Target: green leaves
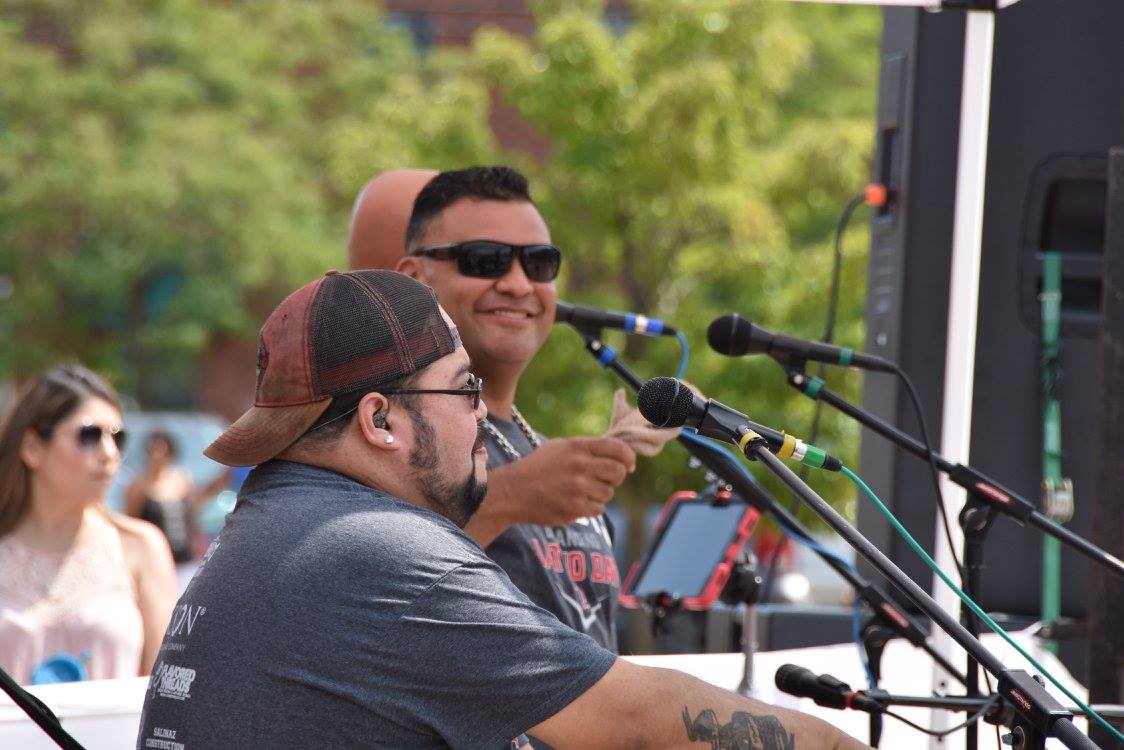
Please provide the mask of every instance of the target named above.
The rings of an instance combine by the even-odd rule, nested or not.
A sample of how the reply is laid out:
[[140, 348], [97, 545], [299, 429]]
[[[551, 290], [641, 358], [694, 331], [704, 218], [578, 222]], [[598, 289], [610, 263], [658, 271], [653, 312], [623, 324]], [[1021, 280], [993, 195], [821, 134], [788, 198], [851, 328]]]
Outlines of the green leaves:
[[[773, 362], [723, 359], [706, 350], [705, 329], [712, 317], [735, 310], [770, 327], [814, 339], [824, 332], [833, 229], [842, 206], [867, 180], [877, 69], [878, 11], [747, 0], [633, 0], [626, 24], [615, 5], [608, 25], [604, 1], [542, 0], [534, 4], [538, 28], [530, 40], [491, 28], [478, 31], [470, 50], [436, 50], [421, 59], [367, 0], [220, 2], [216, 0], [106, 0], [100, 3], [12, 0], [0, 19], [0, 273], [12, 280], [12, 296], [0, 299], [0, 372], [24, 374], [62, 358], [78, 358], [107, 371], [146, 406], [195, 391], [193, 363], [215, 339], [254, 338], [265, 314], [292, 288], [344, 262], [344, 241], [351, 203], [366, 180], [385, 169], [409, 166], [445, 168], [506, 160], [530, 171], [535, 195], [566, 258], [560, 288], [565, 299], [667, 317], [690, 336], [694, 349], [687, 377], [714, 397], [745, 409], [758, 421], [806, 434], [813, 405], [787, 387]], [[536, 426], [553, 435], [598, 432], [607, 424], [614, 379], [598, 372], [572, 331], [557, 330], [524, 378], [520, 404]], [[857, 229], [847, 238], [837, 341], [861, 347], [865, 241]], [[656, 462], [645, 462], [623, 495], [634, 504], [662, 500], [671, 489], [700, 483], [673, 445]], [[488, 122], [493, 94], [549, 141], [545, 157], [498, 152]], [[610, 339], [644, 377], [673, 373], [679, 356], [673, 342]], [[854, 463], [856, 429], [834, 415], [825, 422], [822, 445]], [[858, 376], [830, 375], [829, 385], [857, 398]], [[828, 497], [851, 498], [851, 487], [827, 483]]]
[[[792, 334], [817, 339], [823, 332], [830, 278], [832, 229], [843, 206], [867, 181], [877, 65], [878, 12], [872, 9], [794, 9], [783, 3], [716, 0], [638, 0], [631, 4], [632, 23], [617, 37], [602, 23], [603, 3], [536, 3], [537, 31], [530, 41], [494, 29], [477, 34], [472, 47], [478, 66], [506, 102], [551, 141], [546, 159], [534, 165], [536, 194], [557, 242], [566, 252], [561, 293], [568, 300], [648, 313], [669, 319], [690, 336], [693, 357], [686, 377], [713, 397], [749, 411], [754, 419], [806, 436], [813, 405], [788, 388], [778, 367], [769, 361], [723, 359], [707, 350], [704, 331], [714, 316], [733, 311]], [[572, 331], [557, 330], [524, 378], [523, 392], [537, 399], [523, 409], [546, 432], [562, 434], [603, 429], [614, 379], [599, 374]], [[672, 445], [655, 462], [645, 462], [621, 495], [639, 505], [659, 501], [674, 487], [697, 486], [701, 478], [686, 469], [683, 452]], [[861, 347], [861, 303], [865, 281], [864, 242], [857, 231], [847, 244], [838, 341]], [[674, 373], [679, 356], [672, 341], [625, 341], [609, 336], [643, 378]], [[858, 431], [837, 416], [830, 416], [820, 437], [826, 448], [855, 463]], [[856, 398], [860, 382], [854, 374], [836, 374], [829, 383]], [[827, 481], [828, 495], [847, 502], [854, 490], [844, 482]]]
[[359, 187], [380, 169], [416, 164], [447, 166], [475, 161], [492, 153], [486, 90], [445, 59], [418, 60], [406, 36], [382, 24], [377, 9], [363, 1], [292, 3], [270, 0], [242, 3], [122, 0], [89, 6], [28, 0], [7, 7], [0, 25], [0, 242], [0, 272], [12, 278], [13, 297], [0, 304], [7, 354], [0, 364], [7, 373], [33, 371], [61, 358], [79, 358], [108, 369], [122, 389], [146, 401], [161, 400], [169, 389], [146, 391], [146, 383], [179, 372], [182, 393], [194, 393], [193, 362], [215, 336], [225, 333], [253, 339], [264, 315], [289, 290], [332, 267], [341, 267], [349, 208]]

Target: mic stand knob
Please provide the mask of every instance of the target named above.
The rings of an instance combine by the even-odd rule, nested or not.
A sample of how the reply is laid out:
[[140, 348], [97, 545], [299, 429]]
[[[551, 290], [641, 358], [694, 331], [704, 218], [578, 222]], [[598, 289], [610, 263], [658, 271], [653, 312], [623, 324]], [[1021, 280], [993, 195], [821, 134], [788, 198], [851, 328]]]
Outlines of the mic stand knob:
[[666, 632], [665, 621], [669, 616], [681, 610], [680, 598], [665, 592], [660, 592], [647, 596], [644, 601], [645, 607], [650, 616], [650, 633], [653, 638], [657, 638]]
[[[890, 630], [879, 623], [871, 613], [861, 631], [863, 647], [866, 655], [868, 669], [873, 682], [869, 687], [872, 691], [877, 689], [881, 674], [881, 667], [882, 657], [886, 644], [895, 634]], [[883, 727], [882, 714], [871, 713], [869, 720], [869, 744], [875, 748], [879, 747]]]

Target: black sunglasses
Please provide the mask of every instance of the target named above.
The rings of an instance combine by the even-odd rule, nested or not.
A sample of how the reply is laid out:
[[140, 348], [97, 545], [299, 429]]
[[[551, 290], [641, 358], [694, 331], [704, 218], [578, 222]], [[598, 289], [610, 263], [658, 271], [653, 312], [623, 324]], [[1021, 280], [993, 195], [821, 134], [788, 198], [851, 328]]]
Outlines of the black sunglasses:
[[[342, 396], [334, 401], [316, 423], [309, 427], [305, 434], [312, 432], [338, 420], [348, 417], [356, 411], [361, 400], [364, 396], [373, 391], [361, 390], [348, 395]], [[484, 380], [470, 373], [466, 387], [458, 389], [388, 389], [378, 388], [377, 392], [388, 395], [399, 394], [420, 394], [431, 393], [468, 396], [472, 398], [473, 412], [479, 408]]]
[[474, 411], [478, 409], [480, 404], [484, 379], [469, 373], [469, 380], [466, 387], [458, 389], [386, 389], [379, 391], [385, 395], [402, 394], [431, 394], [461, 395], [471, 397]]
[[436, 245], [411, 250], [410, 255], [440, 260], [456, 260], [459, 273], [466, 276], [478, 278], [500, 278], [508, 273], [517, 255], [526, 275], [531, 281], [541, 283], [553, 281], [557, 277], [561, 263], [561, 251], [551, 244], [514, 245], [490, 240], [474, 240], [465, 242]]
[[127, 441], [128, 434], [122, 427], [104, 427], [100, 425], [86, 424], [78, 428], [76, 435], [78, 446], [84, 450], [93, 450], [100, 445], [104, 434], [109, 434], [119, 452], [123, 452]]

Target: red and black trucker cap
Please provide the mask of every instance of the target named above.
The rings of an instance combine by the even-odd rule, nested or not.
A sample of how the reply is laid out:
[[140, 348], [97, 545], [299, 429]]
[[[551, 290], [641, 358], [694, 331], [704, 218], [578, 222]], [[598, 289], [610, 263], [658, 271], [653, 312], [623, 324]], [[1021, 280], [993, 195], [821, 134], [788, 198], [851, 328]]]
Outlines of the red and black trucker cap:
[[454, 351], [461, 344], [456, 329], [443, 318], [433, 290], [404, 274], [383, 270], [362, 270], [343, 273], [332, 271], [292, 293], [271, 314], [260, 331], [255, 405], [234, 422], [204, 452], [209, 458], [229, 466], [252, 466], [273, 458], [302, 436], [339, 396], [370, 391], [415, 372]]

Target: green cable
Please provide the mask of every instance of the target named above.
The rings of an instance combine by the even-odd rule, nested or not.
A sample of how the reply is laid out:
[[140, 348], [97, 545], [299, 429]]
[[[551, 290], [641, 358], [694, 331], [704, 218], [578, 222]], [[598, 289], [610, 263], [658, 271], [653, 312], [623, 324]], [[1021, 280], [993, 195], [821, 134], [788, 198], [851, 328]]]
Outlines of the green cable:
[[1090, 720], [1094, 721], [1119, 741], [1124, 742], [1124, 735], [1108, 723], [1103, 718], [1075, 696], [1016, 642], [966, 594], [960, 590], [900, 523], [897, 519], [860, 477], [844, 466], [840, 472], [846, 476], [870, 499], [900, 535], [946, 585], [992, 630], [1002, 638], [1048, 679], [1077, 706]]
[[[1043, 256], [1041, 302], [1042, 329], [1043, 441], [1043, 510], [1054, 520], [1061, 522], [1068, 520], [1058, 515], [1060, 508], [1057, 499], [1063, 487], [1061, 440], [1061, 413], [1057, 390], [1060, 373], [1058, 365], [1062, 268], [1060, 252], [1045, 252]], [[1056, 538], [1046, 534], [1042, 540], [1041, 619], [1049, 624], [1058, 620], [1061, 614], [1061, 542]], [[1045, 644], [1054, 654], [1058, 652], [1058, 642], [1051, 640]]]

